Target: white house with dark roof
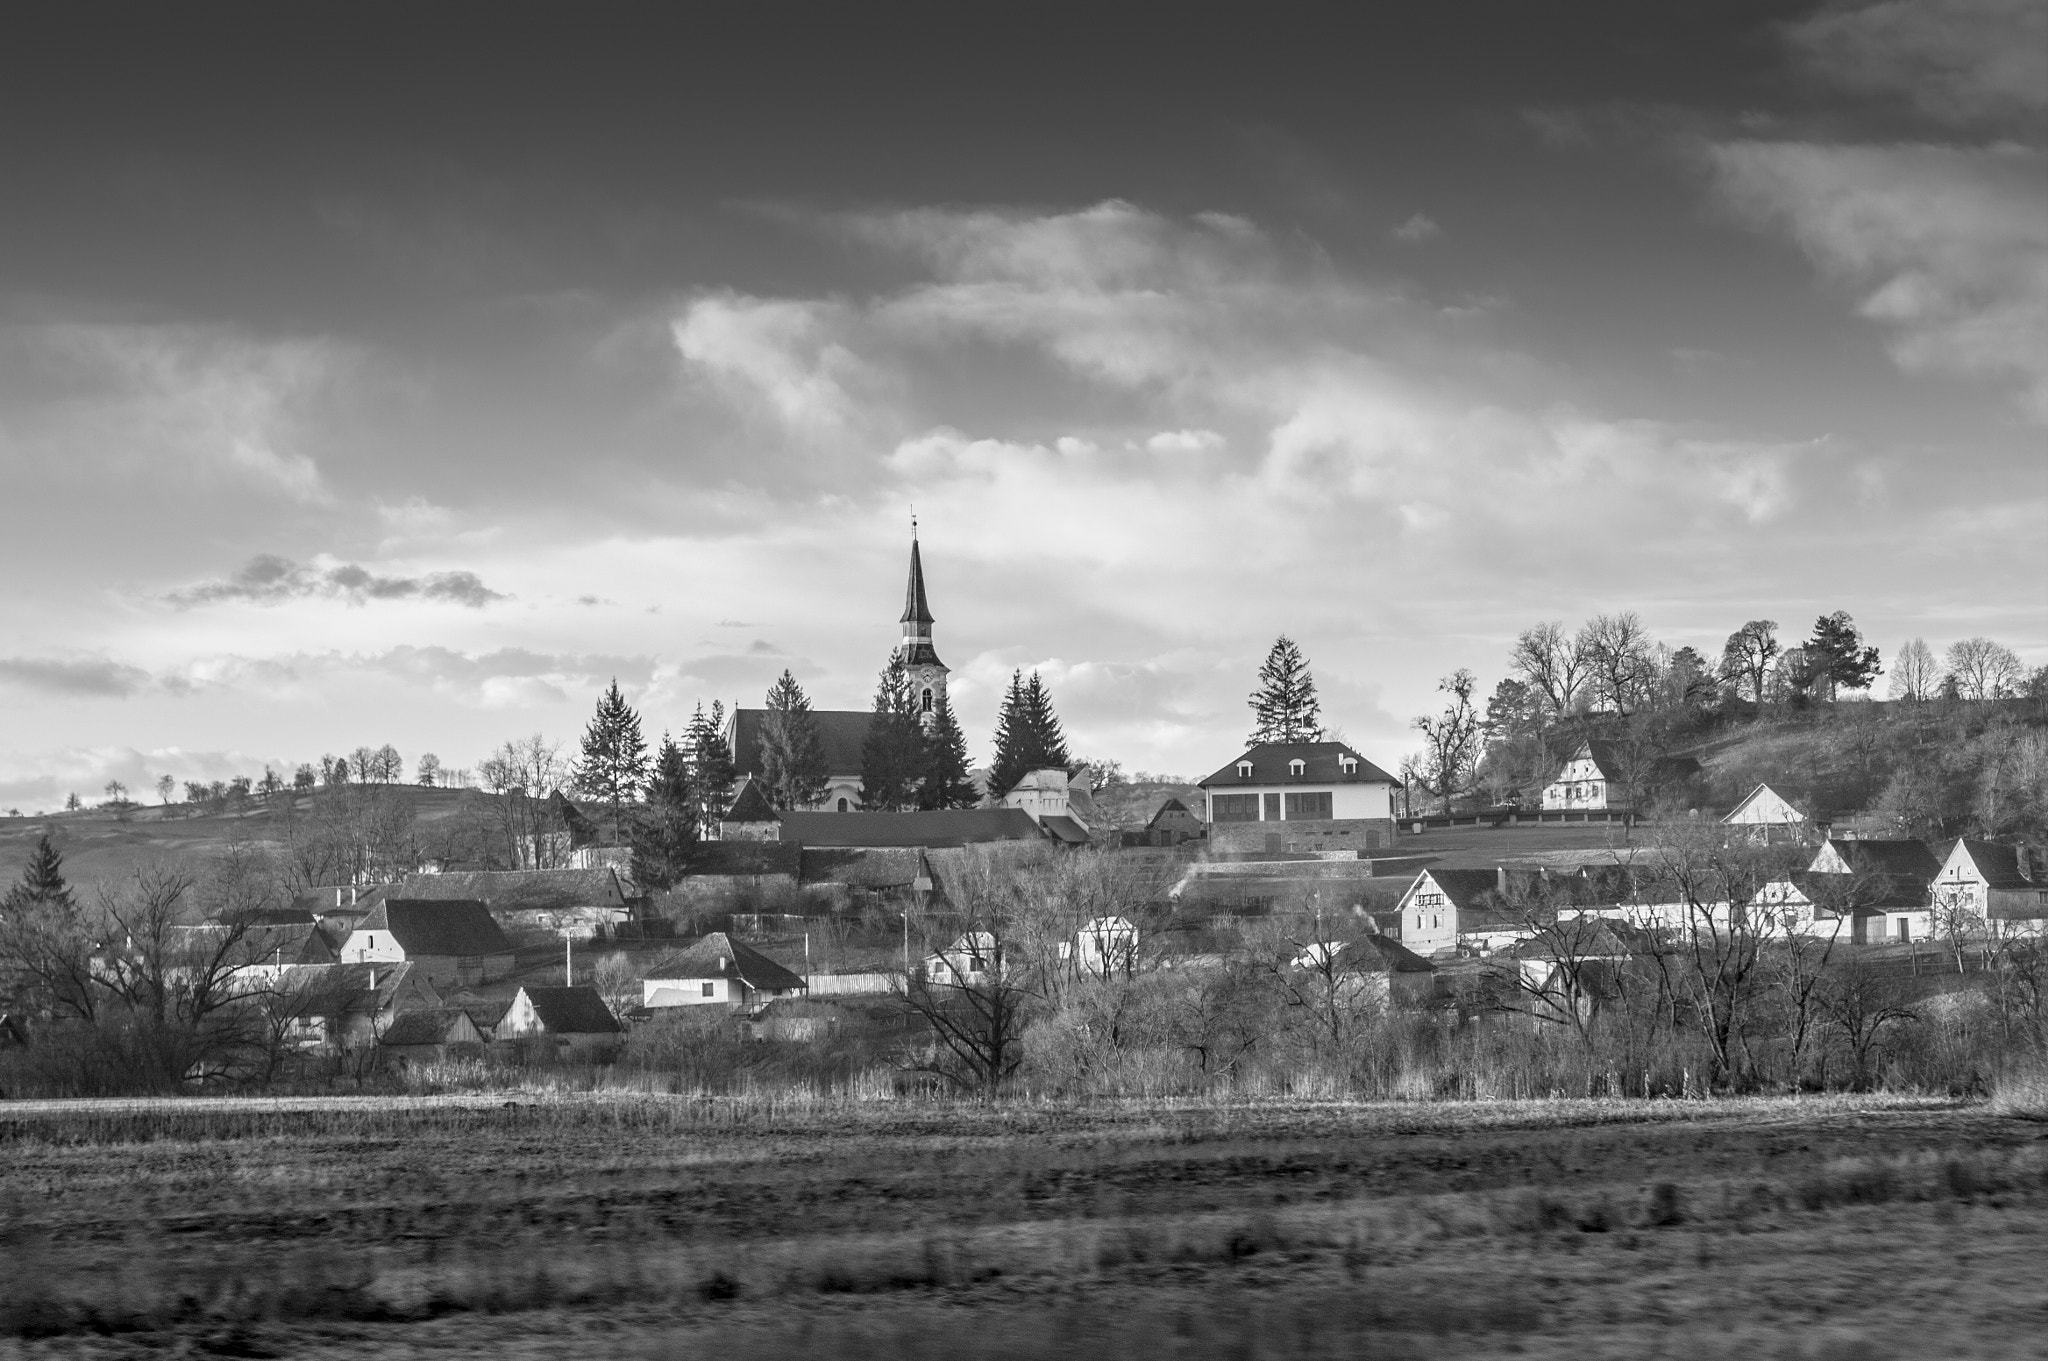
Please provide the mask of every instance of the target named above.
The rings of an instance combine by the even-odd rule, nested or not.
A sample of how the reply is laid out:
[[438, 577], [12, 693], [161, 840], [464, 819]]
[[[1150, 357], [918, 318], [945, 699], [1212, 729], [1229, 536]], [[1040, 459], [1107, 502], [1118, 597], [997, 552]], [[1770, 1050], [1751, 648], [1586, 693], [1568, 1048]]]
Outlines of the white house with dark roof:
[[576, 1052], [611, 1049], [620, 1042], [624, 1029], [594, 986], [543, 986], [523, 985], [494, 1028], [492, 1037], [499, 1040], [538, 1039], [551, 1043], [557, 1051]]
[[2048, 926], [2048, 875], [2033, 872], [2025, 848], [1960, 837], [1949, 850], [1932, 883], [1933, 904], [1939, 913], [1959, 912], [1996, 926], [2003, 934], [2036, 934]]
[[1343, 742], [1259, 743], [1199, 783], [1206, 802], [1211, 846], [1219, 852], [1283, 852], [1367, 851], [1390, 849], [1395, 839], [1394, 792], [1400, 783]]
[[725, 932], [714, 932], [649, 967], [643, 982], [643, 1005], [651, 1009], [692, 1006], [718, 1006], [730, 1009], [751, 1009], [777, 998], [804, 995], [808, 990], [805, 979]]
[[1625, 804], [1617, 763], [1607, 743], [1589, 739], [1582, 744], [1541, 794], [1541, 807], [1547, 811], [1571, 810], [1600, 811], [1622, 808]]
[[515, 962], [514, 947], [483, 902], [471, 900], [434, 901], [388, 898], [374, 907], [345, 940], [340, 952], [342, 964], [413, 964], [421, 977], [434, 986], [482, 984], [510, 973]]
[[1722, 820], [1725, 825], [1766, 830], [1803, 828], [1810, 822], [1807, 814], [1766, 784], [1760, 783], [1751, 793], [1743, 798]]

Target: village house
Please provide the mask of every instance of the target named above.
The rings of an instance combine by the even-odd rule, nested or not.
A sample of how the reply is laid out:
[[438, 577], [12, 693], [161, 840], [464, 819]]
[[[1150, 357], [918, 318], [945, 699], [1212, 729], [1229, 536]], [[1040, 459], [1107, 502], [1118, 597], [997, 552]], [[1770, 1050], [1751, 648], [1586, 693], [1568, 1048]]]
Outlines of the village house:
[[1589, 739], [1582, 744], [1541, 794], [1541, 808], [1547, 811], [1605, 811], [1623, 809], [1628, 803], [1618, 761], [1610, 743]]
[[1722, 819], [1723, 825], [1740, 829], [1751, 838], [1763, 842], [1801, 839], [1812, 827], [1807, 814], [1767, 785], [1760, 783]]
[[1160, 847], [1170, 847], [1205, 838], [1208, 831], [1207, 824], [1179, 798], [1171, 796], [1164, 800], [1141, 831], [1127, 835], [1126, 844]]
[[1514, 907], [1513, 896], [1518, 886], [1508, 868], [1468, 869], [1433, 867], [1422, 870], [1397, 902], [1399, 942], [1410, 951], [1423, 956], [1452, 953], [1462, 946], [1485, 953], [1504, 948], [1532, 933], [1527, 914]]
[[521, 987], [492, 1031], [496, 1041], [537, 1040], [551, 1044], [558, 1055], [606, 1054], [617, 1049], [626, 1030], [595, 988], [587, 986], [545, 986], [529, 984]]
[[1807, 868], [1808, 876], [1834, 876], [1823, 881], [1852, 918], [1852, 940], [1858, 944], [1924, 939], [1933, 934], [1933, 884], [1944, 866], [1924, 842], [1910, 839], [1835, 839], [1824, 842]]
[[802, 996], [809, 991], [805, 979], [752, 947], [723, 932], [713, 932], [650, 966], [643, 981], [643, 1005], [650, 1009], [703, 1006], [714, 1006], [732, 1010], [752, 1010], [776, 998]]
[[1093, 829], [1101, 820], [1085, 773], [1070, 776], [1064, 769], [1048, 768], [1027, 772], [1017, 785], [1004, 793], [998, 802], [1000, 807], [1020, 809], [1056, 840], [1069, 844], [1082, 844], [1092, 839]]
[[992, 973], [1001, 971], [1000, 947], [994, 934], [984, 929], [962, 933], [945, 947], [927, 955], [922, 962], [925, 979], [933, 986], [957, 988], [974, 987], [986, 982]]
[[1342, 742], [1259, 743], [1199, 783], [1207, 804], [1210, 846], [1217, 853], [1350, 851], [1356, 853], [1392, 847], [1395, 836], [1393, 794], [1399, 783]]
[[401, 1014], [443, 1006], [443, 998], [411, 961], [394, 964], [347, 964], [289, 966], [268, 985], [288, 1026], [284, 1038], [289, 1047], [333, 1053], [375, 1044]]
[[587, 941], [631, 919], [635, 913], [626, 888], [612, 868], [460, 872], [409, 876], [392, 890], [392, 896], [412, 901], [473, 901], [482, 903], [501, 927], [524, 938], [545, 936]]
[[1932, 904], [1941, 914], [1972, 917], [2005, 935], [2039, 933], [2048, 919], [2048, 877], [2033, 871], [2027, 849], [1961, 837], [1952, 845], [1932, 884]]
[[1624, 923], [1583, 916], [1558, 920], [1506, 949], [1498, 966], [1511, 972], [1519, 1010], [1544, 1020], [1591, 1020], [1602, 1003], [1620, 995], [1621, 974], [1633, 956], [1648, 949], [1649, 940], [1643, 932]]
[[1058, 942], [1058, 958], [1073, 961], [1079, 971], [1094, 977], [1106, 978], [1116, 974], [1128, 974], [1135, 970], [1139, 938], [1137, 928], [1124, 916], [1099, 916], [1084, 922], [1073, 939]]
[[766, 842], [779, 840], [781, 835], [780, 818], [759, 780], [750, 775], [742, 779], [738, 792], [720, 818], [718, 840], [723, 842], [746, 841]]
[[342, 963], [413, 964], [422, 978], [432, 986], [472, 986], [509, 975], [514, 965], [514, 947], [483, 902], [472, 900], [426, 901], [389, 897], [377, 905], [351, 932], [341, 950]]
[[1435, 993], [1436, 966], [1400, 942], [1381, 934], [1369, 934], [1348, 942], [1310, 942], [1292, 960], [1295, 970], [1326, 972], [1346, 1002], [1364, 1002], [1383, 1007], [1422, 1007], [1431, 1001]]
[[481, 1058], [487, 1038], [463, 1009], [450, 1007], [419, 1009], [396, 1014], [378, 1039], [379, 1047], [392, 1057], [410, 1062], [420, 1062], [447, 1059], [452, 1052], [468, 1050]]

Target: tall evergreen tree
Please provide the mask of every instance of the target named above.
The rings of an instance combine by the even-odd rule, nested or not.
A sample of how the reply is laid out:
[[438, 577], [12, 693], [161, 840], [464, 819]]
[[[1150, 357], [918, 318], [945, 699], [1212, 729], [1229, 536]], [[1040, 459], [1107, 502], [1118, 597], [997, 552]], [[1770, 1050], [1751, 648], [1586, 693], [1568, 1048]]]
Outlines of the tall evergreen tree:
[[724, 734], [724, 711], [721, 701], [714, 701], [708, 716], [699, 702], [685, 736], [686, 755], [691, 765], [700, 830], [707, 835], [714, 829], [727, 804], [736, 775], [733, 756]]
[[925, 760], [918, 795], [918, 807], [929, 810], [972, 807], [979, 796], [969, 775], [967, 743], [945, 694], [942, 690], [937, 698], [929, 729], [925, 736]]
[[1256, 718], [1249, 744], [1314, 742], [1321, 739], [1320, 705], [1307, 661], [1296, 644], [1283, 634], [1273, 645], [1258, 674], [1259, 687], [1248, 700]]
[[644, 890], [661, 891], [672, 887], [686, 872], [688, 860], [699, 838], [699, 805], [690, 762], [684, 749], [665, 731], [653, 764], [647, 790], [647, 807], [643, 816], [634, 821], [632, 845], [632, 871], [635, 883]]
[[810, 806], [821, 799], [826, 787], [827, 773], [822, 738], [807, 695], [787, 668], [766, 695], [766, 715], [759, 741], [763, 783], [773, 806], [783, 810]]
[[40, 836], [31, 851], [20, 880], [9, 889], [4, 899], [4, 911], [15, 912], [34, 907], [50, 906], [69, 911], [77, 905], [62, 872], [62, 856], [47, 835]]
[[625, 702], [615, 679], [601, 698], [583, 737], [581, 756], [573, 771], [572, 786], [577, 793], [605, 805], [610, 810], [613, 835], [624, 832], [624, 808], [638, 800], [648, 775], [649, 763], [639, 715]]
[[879, 676], [872, 716], [862, 750], [862, 807], [869, 811], [898, 811], [915, 805], [925, 762], [924, 739], [903, 653], [897, 648]]
[[995, 738], [995, 753], [990, 772], [990, 793], [998, 798], [1016, 786], [1030, 771], [1054, 767], [1065, 769], [1073, 765], [1061, 725], [1041, 676], [1035, 671], [1027, 682], [1019, 671], [1014, 673], [998, 716]]
[[1881, 672], [1879, 649], [1865, 644], [1848, 611], [1838, 611], [1817, 619], [1812, 636], [1804, 647], [1818, 689], [1823, 697], [1832, 701], [1838, 689], [1867, 690]]

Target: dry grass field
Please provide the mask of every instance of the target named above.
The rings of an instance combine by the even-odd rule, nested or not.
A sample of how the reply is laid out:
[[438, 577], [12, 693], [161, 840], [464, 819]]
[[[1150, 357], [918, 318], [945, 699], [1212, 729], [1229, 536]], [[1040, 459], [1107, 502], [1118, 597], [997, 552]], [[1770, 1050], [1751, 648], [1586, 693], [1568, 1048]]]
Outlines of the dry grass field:
[[904, 1102], [503, 1095], [465, 1098], [12, 1105], [2, 1107], [0, 1354], [29, 1356], [699, 1355], [948, 1357], [1201, 1356], [1862, 1358], [2039, 1354], [2048, 1325], [2048, 1126], [1981, 1107], [1893, 1098], [1634, 1103], [975, 1106]]

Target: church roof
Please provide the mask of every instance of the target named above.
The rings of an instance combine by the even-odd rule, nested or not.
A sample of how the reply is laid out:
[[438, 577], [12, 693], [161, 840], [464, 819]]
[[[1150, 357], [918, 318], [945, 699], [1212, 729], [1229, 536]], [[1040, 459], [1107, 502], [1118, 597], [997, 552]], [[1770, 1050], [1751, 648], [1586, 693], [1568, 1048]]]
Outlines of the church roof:
[[[863, 747], [874, 714], [868, 710], [814, 710], [813, 715], [823, 751], [826, 773], [831, 776], [858, 776], [862, 768]], [[761, 752], [761, 738], [769, 711], [764, 708], [736, 708], [734, 712], [730, 741], [735, 770], [739, 776], [760, 776], [764, 773]]]
[[750, 775], [744, 779], [740, 792], [723, 814], [721, 821], [733, 823], [760, 823], [777, 821], [777, 815], [757, 779]]
[[906, 593], [905, 610], [899, 622], [929, 625], [934, 622], [928, 606], [919, 545], [914, 537]]
[[792, 812], [782, 815], [783, 839], [806, 847], [875, 848], [904, 847], [949, 848], [992, 841], [1039, 840], [1044, 835], [1028, 813], [1014, 807], [889, 813], [879, 812]]

